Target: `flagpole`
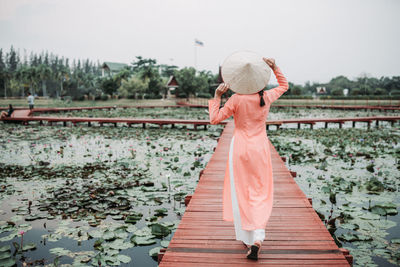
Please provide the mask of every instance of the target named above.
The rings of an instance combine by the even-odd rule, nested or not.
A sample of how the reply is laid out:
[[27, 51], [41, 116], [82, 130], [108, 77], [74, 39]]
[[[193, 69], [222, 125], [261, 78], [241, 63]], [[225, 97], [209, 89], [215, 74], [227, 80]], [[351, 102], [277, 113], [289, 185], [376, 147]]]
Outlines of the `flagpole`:
[[194, 54], [195, 52], [194, 57], [194, 66], [196, 70], [197, 68], [197, 46], [195, 42], [194, 47]]

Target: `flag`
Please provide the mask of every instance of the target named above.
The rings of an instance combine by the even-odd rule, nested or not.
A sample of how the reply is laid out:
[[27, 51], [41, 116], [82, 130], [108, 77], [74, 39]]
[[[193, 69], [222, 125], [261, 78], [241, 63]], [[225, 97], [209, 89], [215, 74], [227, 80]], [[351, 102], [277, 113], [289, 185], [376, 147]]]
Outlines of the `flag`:
[[195, 45], [202, 46], [204, 46], [204, 43], [197, 39], [195, 39]]

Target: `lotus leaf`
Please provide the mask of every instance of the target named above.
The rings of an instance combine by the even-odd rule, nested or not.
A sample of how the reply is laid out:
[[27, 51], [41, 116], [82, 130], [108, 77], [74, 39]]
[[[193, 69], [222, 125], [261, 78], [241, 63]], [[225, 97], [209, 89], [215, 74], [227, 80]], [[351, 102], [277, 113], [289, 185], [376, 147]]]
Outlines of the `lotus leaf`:
[[59, 256], [64, 256], [68, 255], [71, 251], [65, 249], [60, 247], [56, 247], [58, 248], [51, 248], [49, 251], [50, 253], [55, 254]]
[[156, 247], [152, 248], [149, 252], [149, 255], [152, 257], [157, 257], [160, 251], [160, 249], [163, 247]]
[[126, 223], [133, 223], [133, 224], [140, 220], [141, 219], [143, 215], [142, 213], [134, 212], [132, 213], [126, 217], [125, 222]]
[[391, 239], [390, 242], [394, 244], [400, 244], [400, 238], [393, 238], [395, 239]]
[[32, 243], [29, 243], [25, 245], [24, 244], [22, 250], [25, 251], [36, 249], [36, 244], [31, 242]]
[[151, 228], [152, 234], [158, 237], [164, 237], [170, 234], [171, 232], [171, 231], [168, 227], [163, 225], [159, 223], [153, 223], [151, 226]]
[[11, 246], [9, 245], [4, 245], [6, 246], [1, 246], [0, 248], [0, 252], [10, 251], [11, 250]]
[[164, 208], [159, 208], [161, 209], [156, 209], [155, 211], [155, 215], [158, 216], [164, 216], [168, 214], [168, 209]]
[[120, 255], [117, 256], [117, 258], [120, 262], [124, 263], [128, 263], [132, 260], [131, 259], [129, 256], [120, 254]]
[[116, 237], [117, 236], [113, 233], [115, 232], [109, 231], [108, 230], [106, 231], [102, 234], [102, 238], [107, 241], [112, 240], [114, 240]]
[[2, 251], [4, 252], [0, 252], [0, 260], [7, 259], [7, 258], [11, 258], [12, 254], [11, 256], [11, 251]]
[[5, 259], [1, 259], [0, 262], [0, 266], [5, 267], [11, 267], [15, 265], [16, 263], [15, 259], [11, 258], [7, 258]]
[[144, 246], [155, 244], [157, 242], [154, 235], [153, 237], [152, 235], [150, 236], [145, 237], [143, 236], [133, 236], [131, 239], [131, 243], [132, 241], [135, 245]]
[[171, 241], [166, 240], [162, 240], [160, 243], [162, 247], [167, 248], [170, 242]]

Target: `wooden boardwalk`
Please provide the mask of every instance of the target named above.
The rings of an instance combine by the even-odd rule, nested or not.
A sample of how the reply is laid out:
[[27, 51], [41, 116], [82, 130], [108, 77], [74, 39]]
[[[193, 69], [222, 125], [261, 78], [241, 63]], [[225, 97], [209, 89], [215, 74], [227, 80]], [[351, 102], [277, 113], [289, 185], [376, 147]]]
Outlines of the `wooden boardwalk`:
[[[40, 113], [49, 112], [55, 113], [60, 112], [80, 111], [87, 110], [109, 110], [119, 108], [127, 109], [132, 108], [144, 109], [145, 108], [204, 108], [208, 108], [208, 105], [198, 104], [190, 104], [181, 101], [174, 105], [129, 105], [107, 106], [81, 107], [63, 107], [59, 108], [55, 107], [50, 108], [40, 107], [34, 109], [34, 112]], [[313, 108], [322, 109], [349, 110], [368, 110], [387, 111], [391, 111], [395, 112], [400, 111], [400, 106], [379, 106], [357, 105], [293, 105], [285, 105], [273, 104], [270, 108], [298, 108], [315, 109]], [[9, 109], [7, 107], [0, 107], [0, 111]], [[26, 108], [16, 107], [15, 110], [22, 109]]]
[[[363, 110], [367, 111], [368, 110], [389, 111], [394, 111], [392, 112], [400, 111], [400, 106], [396, 105], [397, 106], [387, 106], [353, 105], [328, 105], [330, 104], [322, 105], [285, 105], [273, 104], [272, 103], [271, 108], [298, 108], [315, 109], [313, 108], [321, 109], [325, 109], [346, 110]], [[182, 101], [177, 103], [180, 106], [203, 108], [208, 108], [208, 105], [200, 104], [190, 104]]]
[[259, 260], [256, 262], [246, 259], [246, 249], [240, 240], [236, 242], [233, 222], [226, 222], [222, 220], [222, 193], [224, 176], [229, 147], [234, 128], [233, 122], [228, 122], [219, 140], [216, 150], [202, 174], [193, 196], [192, 196], [181, 221], [167, 249], [159, 253], [160, 267], [201, 267], [218, 266], [222, 267], [259, 266], [349, 266], [352, 258], [345, 249], [339, 249], [307, 198], [295, 182], [275, 148], [270, 144], [271, 148], [274, 179], [274, 203], [272, 214], [266, 228], [266, 238], [263, 243]]
[[[12, 117], [4, 119], [6, 121], [22, 122], [26, 124], [32, 121], [37, 121], [41, 124], [46, 121], [50, 126], [54, 123], [63, 123], [65, 127], [67, 123], [71, 123], [75, 125], [79, 123], [87, 123], [89, 127], [93, 123], [97, 123], [101, 125], [106, 124], [113, 124], [116, 126], [121, 123], [126, 124], [129, 126], [133, 124], [143, 124], [143, 128], [147, 124], [155, 124], [161, 127], [164, 125], [187, 124], [194, 125], [195, 128], [200, 125], [206, 126], [210, 124], [209, 120], [195, 120], [173, 119], [159, 119], [137, 118], [107, 118], [85, 117], [62, 117], [40, 116], [32, 116], [29, 110], [24, 110], [15, 110]], [[298, 124], [299, 129], [301, 124], [310, 125], [311, 129], [316, 122], [325, 122], [325, 129], [331, 123], [337, 123], [341, 129], [343, 123], [350, 121], [353, 122], [353, 128], [356, 122], [363, 122], [368, 123], [368, 129], [374, 120], [378, 126], [379, 121], [387, 121], [393, 123], [400, 120], [400, 116], [376, 116], [374, 117], [364, 117], [342, 118], [313, 118], [299, 119], [269, 120], [266, 122], [267, 128], [271, 125], [279, 127], [283, 124]], [[226, 124], [226, 122], [222, 122], [221, 124]]]
[[373, 121], [375, 121], [377, 127], [380, 121], [385, 121], [390, 122], [392, 126], [395, 122], [400, 120], [400, 116], [374, 116], [372, 117], [353, 117], [345, 118], [347, 117], [337, 118], [297, 118], [293, 119], [273, 120], [269, 120], [268, 123], [270, 125], [293, 124], [297, 124], [299, 129], [301, 124], [305, 124], [310, 125], [311, 129], [317, 122], [325, 122], [325, 128], [327, 128], [329, 123], [334, 123], [339, 125], [339, 128], [342, 128], [342, 125], [346, 122], [352, 122], [352, 127], [355, 127], [355, 122], [362, 122], [367, 123], [368, 129]]
[[324, 105], [283, 105], [275, 104], [270, 107], [281, 108], [301, 108], [312, 109], [316, 108], [323, 109], [347, 110], [366, 110], [392, 111], [399, 111], [400, 107], [398, 106], [379, 106], [359, 105], [328, 105], [330, 104]]
[[[137, 118], [108, 118], [86, 117], [62, 117], [40, 116], [35, 116], [31, 115], [36, 112], [36, 108], [33, 112], [27, 109], [15, 110], [10, 118], [5, 118], [4, 121], [22, 122], [23, 124], [27, 124], [32, 121], [37, 121], [42, 125], [46, 121], [48, 125], [52, 125], [55, 123], [61, 123], [65, 126], [69, 123], [76, 125], [79, 123], [87, 123], [88, 127], [97, 122], [101, 126], [104, 124], [114, 124], [114, 127], [121, 123], [130, 126], [134, 124], [142, 124], [144, 128], [148, 124], [155, 124], [161, 127], [164, 125], [170, 125], [173, 127], [178, 124], [194, 125], [195, 130], [199, 126], [204, 126], [205, 129], [210, 124], [209, 120], [196, 120], [174, 119], [159, 119]], [[380, 121], [388, 121], [393, 125], [395, 122], [400, 120], [400, 116], [375, 116], [371, 117], [362, 117], [340, 118], [301, 118], [277, 120], [270, 120], [266, 121], [267, 129], [272, 125], [276, 126], [278, 128], [283, 124], [297, 124], [299, 129], [302, 123], [308, 125], [312, 128], [318, 122], [325, 122], [325, 128], [327, 128], [330, 123], [339, 124], [340, 129], [345, 122], [352, 122], [354, 128], [356, 122], [360, 122], [367, 123], [369, 129], [372, 122], [375, 121], [376, 126], [378, 126]], [[226, 124], [226, 122], [222, 122], [221, 124]]]
[[[133, 106], [127, 105], [120, 105], [116, 106], [100, 106], [78, 107], [59, 107], [61, 108], [53, 107], [49, 108], [45, 107], [38, 107], [34, 109], [34, 112], [38, 113], [42, 113], [49, 112], [47, 113], [69, 112], [73, 111], [102, 110], [108, 110], [120, 108], [124, 109], [135, 108], [139, 109], [146, 108], [184, 108], [188, 106], [184, 105], [131, 105]], [[15, 110], [22, 110], [27, 108], [21, 107], [16, 107]], [[3, 110], [8, 110], [8, 107], [0, 107], [0, 111]], [[195, 107], [204, 107], [202, 106], [192, 106]]]

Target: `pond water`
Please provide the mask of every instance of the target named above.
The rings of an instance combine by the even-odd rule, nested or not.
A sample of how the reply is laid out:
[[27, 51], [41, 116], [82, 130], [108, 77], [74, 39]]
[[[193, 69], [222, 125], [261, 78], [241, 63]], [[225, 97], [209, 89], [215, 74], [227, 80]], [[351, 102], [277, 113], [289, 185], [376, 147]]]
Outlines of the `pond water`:
[[[69, 264], [73, 266], [97, 266], [101, 265], [130, 266], [157, 266], [156, 256], [159, 249], [167, 246], [184, 212], [184, 197], [194, 192], [200, 170], [204, 168], [210, 158], [223, 126], [209, 126], [207, 131], [202, 130], [194, 131], [178, 125], [175, 129], [142, 128], [138, 126], [100, 127], [25, 126], [0, 124], [0, 207], [0, 266], [12, 266], [16, 261], [20, 267], [23, 262], [52, 266], [53, 263]], [[287, 156], [289, 169], [298, 173], [296, 181], [307, 196], [313, 198], [313, 206], [339, 245], [349, 249], [354, 258], [355, 266], [394, 266], [399, 263], [400, 234], [398, 207], [400, 203], [399, 193], [400, 131], [398, 125], [392, 128], [388, 124], [367, 130], [365, 125], [359, 124], [354, 130], [349, 122], [343, 129], [292, 129], [295, 125], [288, 125], [277, 131], [268, 131], [269, 137], [281, 156]], [[205, 109], [169, 108], [75, 112], [51, 114], [55, 116], [133, 117], [195, 119], [209, 119]], [[269, 119], [308, 117], [341, 117], [391, 115], [380, 112], [290, 109], [271, 109]]]
[[354, 258], [354, 266], [397, 266], [400, 262], [400, 216], [398, 212], [400, 204], [400, 128], [383, 127], [369, 130], [361, 129], [328, 129], [306, 130], [289, 129], [268, 132], [269, 138], [281, 156], [287, 156], [287, 165], [290, 170], [297, 172], [295, 180], [305, 194], [313, 200], [313, 206], [339, 246], [348, 249]]
[[[35, 113], [35, 116], [78, 117], [97, 117], [112, 118], [116, 117], [127, 118], [165, 118], [188, 119], [209, 119], [208, 110], [205, 108], [131, 108], [126, 109], [118, 108], [117, 109], [105, 110], [87, 110], [56, 113]], [[378, 116], [391, 116], [397, 114], [390, 111], [382, 112], [378, 110], [356, 110], [358, 111], [346, 110], [318, 109], [290, 108], [281, 108], [271, 107], [268, 120], [275, 120], [293, 118], [322, 118], [345, 117], [355, 117]]]
[[156, 259], [149, 254], [156, 255], [160, 247], [166, 247], [184, 212], [184, 197], [194, 192], [200, 170], [204, 168], [210, 157], [223, 127], [213, 126], [207, 131], [190, 131], [186, 129], [147, 129], [120, 127], [29, 127], [2, 124], [0, 132], [0, 144], [2, 152], [0, 156], [0, 266], [12, 266], [16, 260], [19, 266], [24, 262], [49, 265], [55, 262], [77, 266], [98, 266], [99, 261], [104, 266], [108, 265], [123, 266], [157, 266]]

